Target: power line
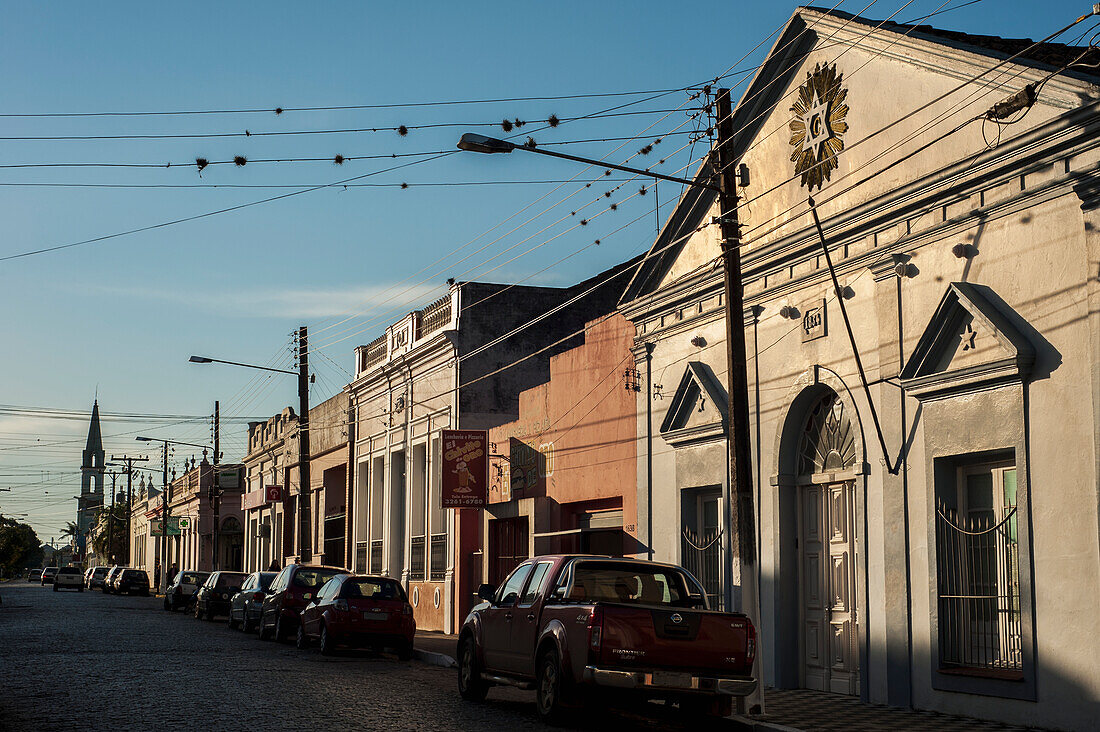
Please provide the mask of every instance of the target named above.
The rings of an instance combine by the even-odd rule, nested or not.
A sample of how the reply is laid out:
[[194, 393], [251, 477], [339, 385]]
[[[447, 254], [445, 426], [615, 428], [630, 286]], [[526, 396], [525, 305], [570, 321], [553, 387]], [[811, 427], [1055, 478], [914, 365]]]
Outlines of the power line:
[[418, 102], [347, 105], [260, 108], [243, 108], [131, 111], [20, 113], [0, 113], [0, 118], [58, 118], [168, 116], [246, 114], [280, 114], [295, 112], [362, 110], [428, 107], [543, 101], [557, 101], [578, 99], [635, 96], [682, 91], [692, 87], [683, 88], [559, 95], [426, 101]]
[[[516, 118], [515, 121], [509, 120], [486, 122], [447, 122], [406, 125], [308, 130], [262, 131], [254, 132], [250, 130], [227, 132], [82, 135], [0, 136], [0, 141], [50, 141], [159, 140], [178, 140], [300, 136], [350, 134], [368, 134], [386, 132], [396, 132], [403, 137], [413, 130], [482, 127], [501, 127], [506, 132], [532, 123]], [[598, 113], [574, 117], [551, 118], [547, 123], [554, 128], [561, 123], [579, 121], [665, 113], [673, 110], [653, 109], [622, 112]]]

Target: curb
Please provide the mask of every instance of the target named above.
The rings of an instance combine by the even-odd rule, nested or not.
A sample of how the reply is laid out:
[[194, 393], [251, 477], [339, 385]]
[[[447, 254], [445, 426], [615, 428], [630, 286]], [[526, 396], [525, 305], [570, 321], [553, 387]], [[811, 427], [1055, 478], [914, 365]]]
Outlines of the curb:
[[428, 664], [448, 668], [457, 668], [457, 662], [451, 657], [445, 654], [414, 648], [412, 653], [416, 659]]

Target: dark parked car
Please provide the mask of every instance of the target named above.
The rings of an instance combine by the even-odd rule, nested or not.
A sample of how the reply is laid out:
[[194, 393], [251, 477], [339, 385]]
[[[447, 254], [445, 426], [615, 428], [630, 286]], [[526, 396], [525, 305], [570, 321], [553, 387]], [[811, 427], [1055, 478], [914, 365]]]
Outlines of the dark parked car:
[[119, 594], [140, 594], [148, 597], [150, 590], [149, 579], [147, 573], [143, 570], [128, 568], [123, 568], [121, 572], [116, 577], [112, 586], [112, 592]]
[[58, 570], [58, 567], [47, 567], [42, 570], [40, 577], [40, 585], [44, 586], [48, 584], [52, 585], [55, 576]]
[[304, 649], [314, 640], [318, 641], [322, 655], [330, 655], [338, 645], [392, 648], [403, 661], [411, 658], [416, 627], [412, 608], [401, 585], [395, 580], [384, 577], [340, 574], [328, 581], [301, 613], [297, 636], [297, 648]]
[[110, 594], [114, 592], [114, 584], [118, 577], [125, 568], [124, 566], [116, 565], [110, 568], [104, 579], [102, 590], [105, 594]]
[[195, 598], [195, 618], [213, 620], [216, 615], [228, 615], [231, 598], [239, 591], [246, 576], [240, 572], [216, 571], [210, 575], [197, 592]]
[[195, 594], [211, 573], [191, 570], [185, 570], [177, 573], [171, 585], [167, 588], [164, 603], [164, 610], [175, 610], [180, 607], [189, 607], [193, 601]]
[[228, 624], [231, 629], [241, 628], [246, 632], [251, 632], [259, 622], [263, 601], [274, 579], [278, 573], [273, 572], [254, 572], [245, 579], [239, 591], [231, 599], [228, 614]]
[[27, 582], [38, 582], [41, 580], [42, 570], [40, 569], [27, 569]]
[[94, 589], [98, 588], [102, 590], [104, 585], [104, 581], [109, 571], [109, 568], [105, 566], [99, 566], [90, 570], [86, 584], [88, 589]]
[[258, 629], [259, 636], [263, 641], [273, 636], [276, 640], [281, 641], [297, 631], [300, 612], [314, 597], [324, 584], [338, 574], [347, 574], [343, 568], [314, 565], [289, 564], [279, 573], [271, 585], [268, 596], [263, 601]]

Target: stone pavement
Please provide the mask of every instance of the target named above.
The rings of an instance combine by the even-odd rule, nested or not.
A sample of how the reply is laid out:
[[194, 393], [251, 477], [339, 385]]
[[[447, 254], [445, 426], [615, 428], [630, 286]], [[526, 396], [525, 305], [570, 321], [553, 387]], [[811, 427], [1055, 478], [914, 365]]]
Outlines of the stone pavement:
[[754, 719], [754, 728], [761, 730], [800, 730], [804, 732], [867, 732], [875, 730], [888, 730], [893, 732], [1023, 732], [1037, 728], [1006, 725], [953, 715], [861, 703], [856, 697], [805, 690], [787, 690], [767, 689], [765, 693], [766, 716]]

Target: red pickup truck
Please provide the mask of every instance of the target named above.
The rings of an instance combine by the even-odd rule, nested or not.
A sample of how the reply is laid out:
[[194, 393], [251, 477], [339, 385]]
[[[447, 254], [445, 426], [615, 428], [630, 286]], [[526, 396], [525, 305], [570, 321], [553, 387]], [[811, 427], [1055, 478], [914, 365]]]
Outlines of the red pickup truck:
[[593, 691], [600, 690], [600, 704], [614, 695], [636, 700], [660, 699], [694, 713], [728, 716], [734, 698], [750, 695], [757, 685], [751, 674], [755, 652], [755, 629], [746, 615], [709, 610], [703, 587], [686, 571], [678, 566], [641, 560], [578, 555], [536, 557], [522, 562], [498, 589], [482, 584], [477, 595], [484, 601], [472, 609], [461, 628], [458, 645], [460, 695], [467, 700], [482, 701], [491, 685], [504, 684], [536, 691], [538, 713], [548, 721], [559, 721], [569, 709], [583, 704]]

